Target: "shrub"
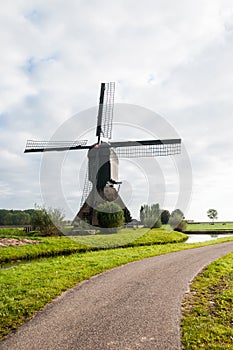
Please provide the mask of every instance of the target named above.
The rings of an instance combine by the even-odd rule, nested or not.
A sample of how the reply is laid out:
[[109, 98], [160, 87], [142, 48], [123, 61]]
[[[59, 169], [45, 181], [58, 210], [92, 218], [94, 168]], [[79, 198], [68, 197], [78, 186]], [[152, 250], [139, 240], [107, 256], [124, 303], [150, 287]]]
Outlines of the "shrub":
[[106, 228], [111, 229], [107, 231], [109, 232], [116, 232], [118, 228], [123, 226], [125, 221], [124, 216], [124, 212], [119, 205], [113, 202], [105, 202], [107, 203], [100, 204], [97, 208], [97, 215], [99, 226], [102, 228]]
[[163, 225], [168, 224], [170, 216], [171, 215], [169, 211], [167, 210], [163, 210], [161, 213], [161, 222]]
[[184, 216], [183, 212], [179, 209], [177, 209], [172, 212], [168, 222], [171, 227], [176, 231], [182, 232], [185, 231], [186, 227], [186, 222], [184, 220]]
[[60, 235], [63, 227], [64, 221], [64, 216], [61, 211], [60, 209], [56, 209], [50, 208], [47, 209], [38, 207], [33, 213], [31, 217], [31, 223], [33, 230], [39, 230], [42, 235], [47, 236], [53, 236]]

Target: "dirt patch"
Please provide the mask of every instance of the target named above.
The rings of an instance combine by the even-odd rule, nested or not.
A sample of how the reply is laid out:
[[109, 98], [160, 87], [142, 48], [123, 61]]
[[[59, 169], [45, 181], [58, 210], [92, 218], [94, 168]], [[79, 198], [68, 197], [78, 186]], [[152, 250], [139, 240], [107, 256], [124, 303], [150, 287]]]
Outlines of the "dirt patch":
[[30, 244], [37, 244], [41, 242], [37, 240], [25, 239], [27, 238], [23, 239], [7, 238], [0, 238], [0, 249], [1, 247], [14, 246], [20, 246]]

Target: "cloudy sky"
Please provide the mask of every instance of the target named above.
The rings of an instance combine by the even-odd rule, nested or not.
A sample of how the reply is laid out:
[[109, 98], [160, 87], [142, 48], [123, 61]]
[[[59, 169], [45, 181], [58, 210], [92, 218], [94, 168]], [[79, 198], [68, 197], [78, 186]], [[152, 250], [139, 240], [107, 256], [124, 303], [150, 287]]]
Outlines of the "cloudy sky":
[[[120, 176], [123, 183], [120, 192], [135, 217], [141, 203], [157, 202], [171, 210], [179, 205], [185, 212], [186, 219], [207, 220], [206, 213], [210, 207], [218, 210], [220, 220], [232, 220], [233, 188], [232, 176], [233, 172], [233, 117], [233, 71], [232, 67], [233, 51], [233, 3], [227, 0], [145, 0], [141, 2], [130, 0], [109, 1], [105, 0], [9, 0], [0, 6], [0, 41], [1, 45], [0, 70], [0, 208], [23, 209], [48, 201], [53, 197], [53, 204], [64, 208], [69, 218], [78, 210], [82, 191], [86, 154], [66, 154], [59, 160], [56, 155], [23, 154], [26, 139], [48, 140], [56, 136], [60, 139], [72, 139], [83, 138], [93, 141], [100, 82], [116, 81], [115, 101], [121, 106], [116, 111], [113, 138], [120, 139], [182, 137], [182, 155], [154, 160], [122, 160], [120, 164]], [[62, 181], [63, 200], [57, 203], [53, 191], [48, 190], [55, 181]], [[139, 106], [134, 119], [127, 104]], [[62, 165], [60, 171], [56, 168], [59, 161]]]

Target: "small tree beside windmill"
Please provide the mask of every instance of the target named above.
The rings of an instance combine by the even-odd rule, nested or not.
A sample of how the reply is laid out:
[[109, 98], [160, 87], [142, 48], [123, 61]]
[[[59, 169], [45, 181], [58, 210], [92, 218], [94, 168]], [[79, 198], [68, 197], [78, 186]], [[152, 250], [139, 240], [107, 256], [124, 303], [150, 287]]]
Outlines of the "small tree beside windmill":
[[119, 228], [120, 228], [124, 225], [125, 221], [124, 217], [124, 213], [121, 207], [117, 204], [113, 202], [105, 202], [107, 203], [100, 204], [97, 208], [97, 216], [99, 225], [101, 228], [101, 232], [105, 233], [110, 233], [117, 232]]
[[209, 209], [207, 212], [208, 219], [209, 217], [212, 221], [213, 226], [214, 225], [214, 221], [218, 218], [218, 213], [216, 209]]

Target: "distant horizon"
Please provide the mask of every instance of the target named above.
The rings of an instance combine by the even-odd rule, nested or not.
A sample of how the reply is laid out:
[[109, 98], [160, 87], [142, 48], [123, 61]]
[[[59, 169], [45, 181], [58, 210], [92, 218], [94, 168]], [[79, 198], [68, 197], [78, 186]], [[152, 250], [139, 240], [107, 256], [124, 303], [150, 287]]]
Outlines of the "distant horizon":
[[[187, 221], [191, 221], [205, 223], [211, 223], [212, 221], [210, 218], [208, 221], [207, 217], [205, 220], [204, 218], [202, 219], [194, 218], [196, 219], [188, 218], [185, 215], [185, 220]], [[35, 207], [31, 207], [29, 208], [23, 208], [25, 209], [19, 208], [0, 208], [0, 210], [20, 210], [22, 211], [31, 209], [35, 209]], [[232, 222], [233, 224], [233, 219], [223, 219], [217, 218], [219, 219], [215, 219], [214, 222], [215, 223], [220, 222], [218, 223], [225, 222]], [[131, 214], [133, 220], [134, 219], [140, 220], [139, 215], [137, 216]], [[65, 217], [64, 220], [67, 221], [72, 221], [74, 218], [75, 217], [71, 218]], [[168, 210], [170, 209], [162, 208], [164, 210]], [[78, 207], [77, 211], [77, 213], [79, 209]], [[180, 208], [176, 208], [174, 209], [178, 209]], [[207, 210], [210, 209], [209, 207]], [[63, 209], [61, 208], [60, 208], [58, 209]], [[218, 211], [217, 208], [216, 210]], [[161, 207], [160, 208], [161, 210]], [[129, 209], [130, 211], [130, 208]], [[140, 208], [139, 209], [140, 211]]]

